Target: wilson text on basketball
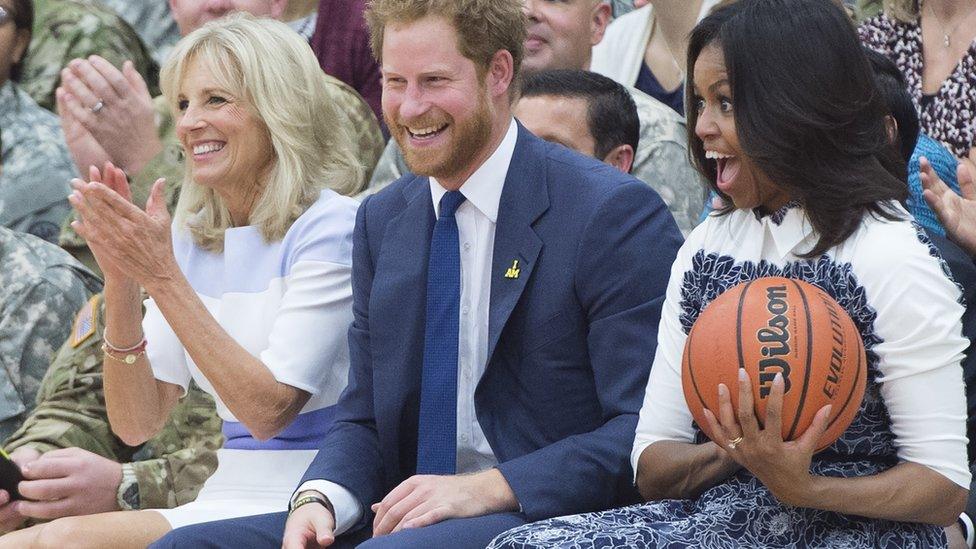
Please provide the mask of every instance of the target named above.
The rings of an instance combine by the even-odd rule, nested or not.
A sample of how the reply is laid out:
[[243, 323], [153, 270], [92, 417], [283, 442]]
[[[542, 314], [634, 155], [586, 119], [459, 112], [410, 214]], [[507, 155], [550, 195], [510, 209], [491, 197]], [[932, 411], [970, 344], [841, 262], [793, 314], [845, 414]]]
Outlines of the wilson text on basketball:
[[765, 398], [769, 395], [776, 373], [782, 373], [785, 391], [788, 392], [790, 388], [790, 366], [786, 359], [782, 357], [790, 354], [790, 344], [791, 336], [789, 328], [789, 319], [787, 315], [789, 309], [786, 286], [772, 286], [767, 289], [767, 303], [766, 308], [771, 316], [767, 322], [767, 326], [759, 329], [756, 335], [758, 341], [762, 344], [760, 352], [764, 358], [759, 361], [759, 369], [760, 397]]

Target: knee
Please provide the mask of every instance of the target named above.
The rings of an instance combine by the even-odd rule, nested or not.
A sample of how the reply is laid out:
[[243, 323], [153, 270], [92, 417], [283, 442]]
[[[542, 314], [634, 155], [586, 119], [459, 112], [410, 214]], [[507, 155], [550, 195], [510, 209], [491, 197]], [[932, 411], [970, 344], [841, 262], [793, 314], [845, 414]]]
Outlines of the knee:
[[389, 543], [389, 535], [386, 535], [368, 539], [356, 545], [356, 549], [391, 549], [397, 545]]
[[60, 549], [73, 546], [81, 539], [85, 539], [86, 535], [90, 535], [90, 532], [86, 534], [86, 530], [83, 517], [64, 517], [40, 526], [31, 545], [31, 549]]
[[174, 529], [150, 545], [147, 549], [174, 549], [184, 547], [202, 547], [206, 545], [207, 537], [202, 537], [198, 534], [199, 528], [194, 528], [197, 525]]

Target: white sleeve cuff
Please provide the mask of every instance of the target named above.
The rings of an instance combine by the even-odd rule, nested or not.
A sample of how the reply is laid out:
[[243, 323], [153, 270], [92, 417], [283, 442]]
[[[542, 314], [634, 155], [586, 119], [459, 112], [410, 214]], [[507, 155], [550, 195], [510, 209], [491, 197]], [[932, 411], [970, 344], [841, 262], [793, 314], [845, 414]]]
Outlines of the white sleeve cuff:
[[334, 507], [336, 527], [334, 533], [337, 537], [352, 528], [362, 517], [362, 506], [356, 497], [346, 488], [333, 482], [325, 480], [311, 480], [301, 484], [294, 494], [307, 490], [314, 490], [320, 492], [328, 498]]

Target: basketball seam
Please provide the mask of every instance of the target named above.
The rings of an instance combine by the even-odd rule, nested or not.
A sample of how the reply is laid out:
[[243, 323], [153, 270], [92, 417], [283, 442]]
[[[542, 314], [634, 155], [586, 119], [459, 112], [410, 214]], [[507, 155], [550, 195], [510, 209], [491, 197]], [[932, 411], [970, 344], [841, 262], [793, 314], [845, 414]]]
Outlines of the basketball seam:
[[738, 357], [738, 367], [741, 369], [745, 369], [742, 342], [742, 316], [745, 298], [750, 287], [755, 280], [751, 280], [745, 285], [740, 295], [739, 302], [737, 307], [736, 324], [736, 341]]
[[691, 354], [693, 345], [690, 345], [691, 339], [694, 332], [694, 325], [688, 334], [686, 343], [687, 355], [687, 362], [689, 375], [690, 381], [691, 379], [693, 389], [700, 402], [703, 409], [708, 409], [707, 405], [698, 388], [694, 373], [694, 369], [692, 366], [692, 356]]
[[828, 431], [847, 408], [851, 402], [859, 382], [862, 369], [862, 356], [864, 356], [863, 343], [861, 340], [860, 335], [858, 335], [858, 359], [857, 368], [855, 374], [855, 378], [847, 397], [840, 411], [828, 422], [827, 429]]
[[792, 440], [795, 434], [803, 409], [808, 389], [812, 363], [812, 356], [813, 330], [808, 300], [802, 287], [793, 280], [788, 279], [797, 289], [800, 295], [804, 308], [804, 312], [806, 317], [807, 345], [806, 361], [803, 384], [799, 400], [795, 409], [793, 423], [787, 436], [787, 440]]

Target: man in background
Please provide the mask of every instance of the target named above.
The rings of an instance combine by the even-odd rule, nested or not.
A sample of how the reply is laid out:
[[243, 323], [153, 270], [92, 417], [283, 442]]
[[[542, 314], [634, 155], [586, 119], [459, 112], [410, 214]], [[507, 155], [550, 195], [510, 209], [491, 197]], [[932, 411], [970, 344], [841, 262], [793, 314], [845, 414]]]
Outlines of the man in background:
[[529, 131], [545, 140], [557, 143], [613, 166], [625, 173], [630, 173], [640, 138], [640, 125], [636, 106], [631, 95], [623, 86], [609, 78], [591, 71], [556, 70], [537, 73], [527, 78], [522, 88], [522, 94], [513, 112]]

